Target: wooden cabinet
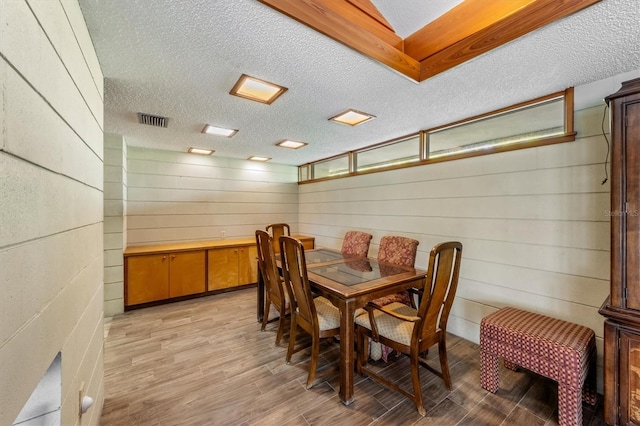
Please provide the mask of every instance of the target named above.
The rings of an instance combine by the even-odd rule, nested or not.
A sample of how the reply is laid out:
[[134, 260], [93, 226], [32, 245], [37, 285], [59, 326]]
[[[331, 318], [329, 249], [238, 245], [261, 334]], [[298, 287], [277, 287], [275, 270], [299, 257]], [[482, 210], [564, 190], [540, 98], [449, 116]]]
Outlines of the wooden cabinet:
[[205, 250], [174, 253], [167, 253], [132, 256], [127, 259], [127, 267], [125, 304], [129, 306], [200, 293], [205, 292]]
[[[174, 299], [179, 299], [212, 293], [257, 283], [257, 250], [254, 237], [225, 240], [203, 241], [141, 246], [130, 246], [124, 250], [124, 294], [125, 310]], [[309, 250], [314, 247], [314, 238], [295, 234]]]
[[640, 425], [640, 78], [622, 83], [621, 89], [607, 98], [611, 112], [611, 208], [608, 213], [611, 219], [611, 273], [610, 294], [599, 311], [606, 318], [604, 332], [604, 421], [610, 425]]
[[255, 244], [235, 247], [219, 248], [208, 250], [208, 284], [207, 289], [211, 291], [240, 286], [257, 282], [257, 249]]

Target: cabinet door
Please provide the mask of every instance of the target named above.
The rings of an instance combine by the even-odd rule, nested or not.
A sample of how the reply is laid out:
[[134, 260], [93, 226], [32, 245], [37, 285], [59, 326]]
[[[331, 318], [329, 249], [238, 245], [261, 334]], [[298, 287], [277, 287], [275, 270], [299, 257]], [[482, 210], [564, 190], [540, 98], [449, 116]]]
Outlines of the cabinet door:
[[166, 299], [169, 297], [169, 256], [165, 254], [157, 255], [133, 256], [127, 258], [127, 295], [126, 302], [127, 306]]
[[213, 249], [208, 251], [208, 291], [232, 287], [238, 285], [238, 269], [239, 265], [238, 252], [238, 248], [221, 248]]
[[170, 297], [175, 297], [201, 293], [205, 291], [205, 251], [175, 253], [169, 254], [169, 274], [170, 280], [169, 293]]
[[626, 307], [631, 309], [640, 310], [640, 101], [625, 104], [624, 112], [626, 123], [624, 127], [625, 153], [625, 162], [624, 160], [626, 187], [626, 204], [624, 209], [626, 224], [626, 274], [624, 283], [627, 288], [626, 297], [627, 295]]
[[243, 285], [257, 282], [257, 247], [254, 245], [239, 248], [239, 272], [238, 285]]
[[313, 238], [303, 238], [305, 239], [301, 239], [301, 241], [305, 250], [312, 250], [314, 249], [314, 245], [315, 239]]
[[640, 424], [640, 335], [624, 331], [621, 331], [620, 336], [620, 402], [620, 415], [622, 424]]

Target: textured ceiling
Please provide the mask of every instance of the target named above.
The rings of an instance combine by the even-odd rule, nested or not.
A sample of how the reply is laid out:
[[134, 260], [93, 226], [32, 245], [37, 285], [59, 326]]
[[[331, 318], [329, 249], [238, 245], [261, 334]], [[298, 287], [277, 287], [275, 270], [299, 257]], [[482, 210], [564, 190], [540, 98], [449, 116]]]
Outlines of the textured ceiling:
[[372, 0], [372, 2], [380, 12], [391, 25], [397, 35], [404, 39], [457, 5], [464, 0], [440, 0], [436, 1], [414, 0]]
[[[299, 165], [555, 92], [640, 68], [640, 8], [637, 0], [605, 0], [419, 84], [255, 0], [79, 0], [105, 77], [105, 132], [123, 135], [130, 146], [186, 151], [190, 146], [214, 149], [217, 157], [244, 158], [255, 155], [271, 157], [274, 163]], [[459, 1], [372, 0], [402, 38], [407, 36]], [[229, 95], [229, 91], [243, 73], [286, 86], [289, 90], [270, 106]], [[352, 128], [329, 122], [328, 118], [351, 107], [374, 115], [378, 118]], [[168, 129], [137, 124], [137, 111], [169, 117]], [[199, 133], [206, 123], [240, 130], [232, 139]], [[275, 147], [281, 139], [293, 139], [310, 143], [296, 151]], [[438, 8], [427, 9], [426, 2]]]

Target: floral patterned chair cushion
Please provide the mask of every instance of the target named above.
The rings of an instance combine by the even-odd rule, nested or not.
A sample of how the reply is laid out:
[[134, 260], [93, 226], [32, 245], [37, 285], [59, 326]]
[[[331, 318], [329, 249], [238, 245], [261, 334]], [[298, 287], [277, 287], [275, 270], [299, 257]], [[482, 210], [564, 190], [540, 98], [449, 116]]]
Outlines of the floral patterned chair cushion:
[[372, 235], [364, 232], [356, 231], [348, 231], [345, 235], [343, 242], [341, 251], [345, 256], [362, 257], [367, 257], [372, 236]]
[[405, 266], [414, 266], [417, 251], [418, 241], [410, 238], [398, 236], [384, 236], [381, 240], [377, 259], [380, 262], [390, 263]]

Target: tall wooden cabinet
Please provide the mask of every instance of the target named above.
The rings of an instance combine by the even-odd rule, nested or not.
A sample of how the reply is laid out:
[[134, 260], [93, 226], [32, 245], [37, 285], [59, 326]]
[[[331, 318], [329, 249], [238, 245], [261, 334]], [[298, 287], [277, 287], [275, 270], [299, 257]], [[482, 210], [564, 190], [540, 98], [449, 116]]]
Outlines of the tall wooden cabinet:
[[611, 121], [611, 208], [609, 213], [611, 220], [611, 275], [610, 294], [599, 311], [606, 318], [604, 329], [604, 408], [605, 422], [610, 425], [640, 425], [640, 78], [623, 83], [620, 90], [605, 99], [610, 105]]

